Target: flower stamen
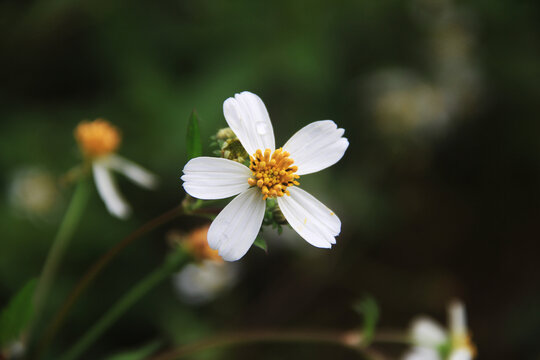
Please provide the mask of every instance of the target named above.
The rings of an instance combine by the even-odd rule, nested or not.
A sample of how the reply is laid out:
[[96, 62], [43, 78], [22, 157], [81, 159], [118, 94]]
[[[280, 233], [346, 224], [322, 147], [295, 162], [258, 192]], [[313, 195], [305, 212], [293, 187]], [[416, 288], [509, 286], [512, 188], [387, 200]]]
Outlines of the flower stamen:
[[84, 121], [79, 124], [75, 130], [75, 137], [78, 142], [81, 149], [85, 156], [92, 158], [109, 154], [115, 151], [121, 143], [121, 135], [117, 128], [112, 125], [107, 121], [102, 119], [97, 119], [93, 121]]
[[297, 180], [301, 176], [294, 174], [299, 168], [296, 166], [291, 166], [294, 162], [289, 153], [280, 148], [273, 152], [269, 149], [265, 149], [264, 154], [260, 148], [250, 158], [250, 169], [252, 172], [252, 177], [248, 179], [249, 186], [256, 186], [260, 188], [263, 195], [263, 199], [279, 197], [286, 195], [291, 196], [287, 188], [294, 185], [300, 185]]

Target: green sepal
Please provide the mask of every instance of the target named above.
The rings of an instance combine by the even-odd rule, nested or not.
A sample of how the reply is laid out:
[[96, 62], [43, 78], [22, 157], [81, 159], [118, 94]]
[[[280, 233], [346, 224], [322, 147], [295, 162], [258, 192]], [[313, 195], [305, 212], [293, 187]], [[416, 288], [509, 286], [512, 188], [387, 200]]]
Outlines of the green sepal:
[[0, 314], [0, 348], [3, 348], [9, 345], [18, 339], [29, 323], [33, 315], [34, 307], [33, 300], [35, 289], [37, 283], [37, 279], [32, 279], [25, 284], [11, 299], [7, 305], [5, 306]]
[[188, 160], [202, 155], [202, 144], [198, 116], [195, 110], [193, 110], [189, 118], [188, 123], [186, 139], [186, 144], [187, 150]]
[[256, 238], [253, 244], [254, 246], [258, 247], [267, 253], [268, 252], [267, 249], [268, 249], [267, 244], [265, 240], [260, 233]]

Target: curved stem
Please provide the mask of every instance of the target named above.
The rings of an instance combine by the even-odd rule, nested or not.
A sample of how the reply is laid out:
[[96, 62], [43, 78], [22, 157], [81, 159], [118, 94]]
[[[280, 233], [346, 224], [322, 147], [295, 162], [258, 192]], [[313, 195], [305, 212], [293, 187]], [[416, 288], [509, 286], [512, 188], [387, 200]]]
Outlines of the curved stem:
[[95, 277], [99, 274], [108, 263], [112, 260], [125, 248], [135, 240], [156, 228], [166, 223], [184, 213], [183, 207], [176, 207], [149, 221], [123, 239], [114, 246], [97, 260], [87, 271], [71, 292], [59, 310], [54, 316], [50, 324], [46, 329], [44, 335], [38, 347], [38, 355], [43, 353], [51, 342], [63, 323], [66, 316], [79, 297], [90, 284]]
[[174, 272], [178, 270], [180, 266], [189, 257], [182, 251], [178, 248], [175, 252], [170, 254], [162, 265], [144, 278], [119, 299], [79, 340], [69, 349], [65, 355], [61, 356], [60, 360], [72, 360], [76, 359], [81, 355], [113, 324], [133, 305], [162, 281]]
[[[180, 347], [153, 357], [149, 360], [175, 360], [212, 348], [245, 344], [270, 342], [293, 343], [324, 343], [337, 345], [348, 348], [357, 352], [366, 353], [366, 349], [363, 346], [363, 337], [360, 331], [311, 331], [263, 330], [251, 330], [219, 335], [211, 338]], [[372, 342], [393, 343], [408, 343], [405, 335], [394, 333], [382, 333], [373, 337]]]
[[77, 185], [65, 214], [48, 254], [42, 271], [39, 280], [34, 297], [34, 312], [35, 316], [32, 322], [31, 328], [35, 328], [38, 323], [49, 292], [52, 285], [61, 261], [84, 211], [89, 195], [89, 188], [86, 179], [82, 178]]

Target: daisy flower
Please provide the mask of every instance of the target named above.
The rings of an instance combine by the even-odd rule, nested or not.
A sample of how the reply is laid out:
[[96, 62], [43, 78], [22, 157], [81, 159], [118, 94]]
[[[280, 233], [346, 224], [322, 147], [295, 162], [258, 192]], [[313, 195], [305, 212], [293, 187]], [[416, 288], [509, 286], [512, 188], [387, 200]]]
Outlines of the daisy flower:
[[110, 213], [115, 216], [123, 219], [128, 217], [132, 209], [120, 193], [117, 186], [112, 173], [114, 171], [121, 173], [134, 183], [142, 187], [150, 189], [154, 189], [157, 184], [157, 177], [153, 174], [134, 163], [120, 156], [115, 153], [119, 146], [121, 141], [121, 135], [117, 128], [113, 126], [108, 122], [102, 119], [97, 119], [93, 121], [83, 121], [76, 128], [74, 134], [85, 159], [89, 161], [92, 167], [93, 176], [97, 187], [98, 192]]
[[403, 360], [472, 360], [476, 354], [476, 350], [471, 341], [469, 333], [466, 326], [466, 319], [465, 310], [463, 304], [459, 302], [453, 302], [449, 307], [449, 332], [431, 319], [423, 317], [414, 321], [411, 330], [411, 335], [414, 346], [405, 356]]
[[330, 248], [341, 229], [341, 223], [336, 214], [307, 192], [298, 187], [300, 176], [320, 171], [334, 164], [342, 158], [349, 144], [347, 139], [343, 137], [344, 130], [338, 128], [332, 120], [316, 121], [302, 128], [289, 139], [283, 147], [276, 149], [272, 124], [263, 101], [256, 95], [249, 92], [243, 92], [225, 101], [223, 107], [226, 121], [250, 156], [250, 167], [228, 159], [209, 157], [200, 157], [192, 159], [184, 166], [182, 179], [185, 191], [193, 197], [206, 200], [227, 198], [238, 194], [220, 213], [212, 223], [208, 233], [208, 242], [211, 247], [218, 250], [221, 257], [227, 261], [234, 261], [243, 257], [253, 243], [260, 229], [265, 211], [266, 199], [275, 198], [283, 214], [293, 229], [311, 245], [322, 248]]

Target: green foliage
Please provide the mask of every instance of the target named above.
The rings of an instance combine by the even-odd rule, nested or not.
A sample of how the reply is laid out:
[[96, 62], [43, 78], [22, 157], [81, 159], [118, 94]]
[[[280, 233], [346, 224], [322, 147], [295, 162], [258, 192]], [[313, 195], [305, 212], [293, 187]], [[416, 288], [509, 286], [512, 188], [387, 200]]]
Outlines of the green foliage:
[[371, 342], [375, 333], [376, 326], [379, 318], [379, 308], [374, 298], [370, 296], [366, 296], [365, 298], [356, 303], [353, 307], [356, 312], [362, 316], [364, 320], [363, 325], [363, 345], [368, 346]]
[[262, 234], [259, 234], [256, 238], [253, 244], [254, 246], [258, 247], [264, 251], [267, 252], [267, 244], [265, 240], [262, 236]]
[[33, 298], [37, 280], [33, 279], [26, 283], [24, 287], [17, 292], [0, 314], [0, 348], [2, 348], [17, 340], [32, 318], [34, 308], [33, 307]]
[[106, 358], [106, 360], [141, 360], [145, 359], [150, 356], [156, 351], [157, 351], [162, 344], [158, 341], [154, 341], [139, 348], [126, 351], [116, 354]]
[[188, 121], [186, 144], [187, 150], [188, 160], [202, 155], [202, 144], [199, 123], [198, 116], [195, 110], [193, 110]]

